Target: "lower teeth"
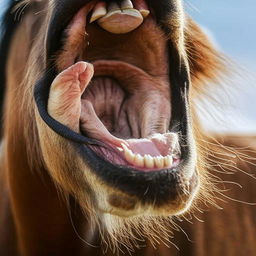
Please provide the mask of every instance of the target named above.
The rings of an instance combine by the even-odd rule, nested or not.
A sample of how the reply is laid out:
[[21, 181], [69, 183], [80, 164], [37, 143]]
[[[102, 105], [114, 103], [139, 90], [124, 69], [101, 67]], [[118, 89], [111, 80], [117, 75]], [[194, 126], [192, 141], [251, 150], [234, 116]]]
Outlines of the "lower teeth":
[[[158, 156], [154, 157], [150, 155], [147, 154], [143, 156], [140, 154], [134, 154], [126, 145], [122, 144], [122, 148], [121, 150], [123, 153], [126, 160], [132, 165], [137, 166], [135, 167], [147, 168], [151, 169], [156, 168], [162, 169], [163, 168], [168, 168], [172, 167], [173, 162], [173, 158], [172, 155], [162, 156]], [[118, 148], [119, 150], [121, 149], [119, 148]]]

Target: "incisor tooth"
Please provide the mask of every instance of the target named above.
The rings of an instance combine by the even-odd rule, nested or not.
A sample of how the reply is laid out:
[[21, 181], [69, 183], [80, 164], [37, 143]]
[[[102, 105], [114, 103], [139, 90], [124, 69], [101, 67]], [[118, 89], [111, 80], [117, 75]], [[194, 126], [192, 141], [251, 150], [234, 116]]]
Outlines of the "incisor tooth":
[[129, 0], [123, 0], [121, 3], [121, 8], [122, 10], [127, 9], [132, 9], [133, 7], [133, 3]]
[[164, 166], [164, 158], [161, 156], [156, 157], [154, 158], [155, 164], [157, 168], [163, 168]]
[[172, 166], [173, 162], [173, 160], [172, 156], [169, 155], [169, 156], [164, 157], [164, 162], [166, 167], [168, 167]]
[[139, 10], [139, 11], [143, 17], [144, 18], [146, 18], [150, 13], [150, 11], [145, 9], [141, 9], [143, 10]]
[[93, 10], [92, 17], [91, 15], [90, 23], [91, 23], [106, 15], [107, 14], [106, 3], [107, 2], [98, 2], [95, 6]]
[[136, 154], [134, 160], [134, 164], [139, 167], [144, 167], [144, 159], [140, 154]]
[[125, 156], [126, 160], [130, 163], [134, 163], [134, 159], [135, 157], [134, 153], [130, 150], [126, 150], [125, 152]]
[[144, 158], [144, 162], [146, 167], [149, 168], [154, 168], [154, 162], [153, 158], [149, 155], [145, 155]]

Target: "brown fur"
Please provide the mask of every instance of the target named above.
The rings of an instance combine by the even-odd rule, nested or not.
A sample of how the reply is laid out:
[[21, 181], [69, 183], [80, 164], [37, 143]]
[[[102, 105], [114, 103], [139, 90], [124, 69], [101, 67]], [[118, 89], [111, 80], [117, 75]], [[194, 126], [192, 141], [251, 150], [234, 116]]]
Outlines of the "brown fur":
[[[97, 184], [94, 190], [89, 186], [85, 188], [79, 181], [84, 178], [79, 171], [81, 164], [78, 160], [73, 166], [73, 175], [77, 183], [73, 183], [62, 171], [67, 163], [74, 162], [76, 152], [43, 123], [36, 110], [33, 99], [33, 86], [43, 70], [44, 59], [38, 55], [43, 41], [43, 36], [46, 25], [42, 25], [44, 13], [34, 17], [31, 13], [26, 15], [13, 38], [7, 68], [7, 92], [5, 102], [5, 124], [1, 155], [1, 177], [0, 222], [3, 232], [0, 236], [0, 255], [38, 255], [102, 255], [101, 244], [97, 236], [97, 225], [86, 220], [82, 211], [76, 204], [77, 200], [84, 203], [83, 207], [92, 215], [96, 213], [90, 208], [94, 205], [95, 191], [112, 191], [109, 187], [101, 183], [92, 173], [86, 174], [86, 178], [92, 184]], [[151, 242], [145, 247], [134, 251], [131, 255], [198, 255], [228, 255], [232, 256], [253, 255], [256, 249], [256, 229], [254, 225], [256, 207], [247, 203], [255, 202], [256, 195], [253, 176], [256, 164], [256, 137], [211, 137], [203, 133], [194, 115], [193, 117], [194, 131], [199, 154], [198, 167], [201, 178], [201, 188], [197, 199], [191, 208], [183, 217], [149, 220], [146, 228], [126, 222], [123, 229], [128, 228], [127, 233], [138, 227], [136, 232], [152, 231]], [[214, 49], [200, 29], [192, 20], [188, 19], [185, 32], [186, 50], [189, 59], [192, 82], [192, 96], [208, 93], [202, 85], [207, 81], [216, 81], [225, 61]], [[116, 204], [122, 205], [125, 201], [129, 202], [123, 207], [135, 207], [132, 198], [126, 198], [124, 194], [124, 200], [109, 198]], [[124, 233], [122, 249], [131, 246]], [[36, 41], [31, 51], [30, 37], [35, 31], [39, 32], [33, 35]], [[117, 255], [115, 251], [108, 250], [106, 255]], [[58, 145], [54, 149], [48, 141], [53, 141]], [[98, 222], [97, 218], [87, 216], [90, 221]], [[82, 186], [87, 191], [86, 195], [78, 189]], [[118, 224], [121, 218], [108, 220]], [[65, 186], [64, 195], [58, 188]], [[50, 173], [46, 170], [50, 167], [55, 171]], [[141, 245], [143, 241], [136, 241], [137, 246]], [[80, 239], [86, 233], [85, 242]], [[173, 246], [168, 247], [173, 242], [180, 251]], [[102, 234], [106, 238], [105, 246], [109, 245], [107, 238]], [[242, 184], [242, 189], [236, 184]], [[173, 231], [175, 238], [171, 239]]]

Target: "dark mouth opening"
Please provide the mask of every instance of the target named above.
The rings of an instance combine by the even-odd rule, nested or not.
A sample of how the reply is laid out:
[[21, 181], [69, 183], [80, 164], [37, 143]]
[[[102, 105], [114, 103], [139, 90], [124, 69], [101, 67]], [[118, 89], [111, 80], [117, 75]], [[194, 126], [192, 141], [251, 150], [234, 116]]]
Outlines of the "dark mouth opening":
[[[58, 44], [48, 41], [47, 47], [50, 66], [51, 56], [56, 55], [55, 72], [51, 72], [44, 76], [37, 86], [35, 92], [36, 101], [41, 116], [48, 125], [59, 134], [72, 141], [79, 144], [79, 151], [96, 172], [107, 182], [115, 185], [118, 178], [120, 188], [130, 194], [143, 195], [148, 188], [148, 182], [159, 185], [166, 184], [167, 180], [172, 183], [177, 183], [180, 178], [179, 173], [186, 165], [190, 164], [191, 151], [189, 145], [190, 137], [188, 115], [187, 90], [189, 78], [186, 65], [174, 43], [168, 39], [166, 34], [170, 29], [163, 24], [158, 23], [158, 16], [165, 17], [175, 10], [175, 5], [169, 7], [164, 10], [151, 1], [133, 0], [135, 1], [92, 1], [83, 7], [82, 3], [74, 3], [74, 12], [70, 21], [63, 27], [56, 29], [56, 25], [62, 16], [59, 9], [54, 13], [48, 35], [59, 38]], [[79, 120], [80, 133], [75, 132], [54, 119], [49, 114], [47, 110], [47, 103], [49, 95], [50, 85], [57, 73], [69, 67], [79, 61], [86, 61], [94, 64], [94, 76], [81, 98], [82, 111]], [[122, 176], [124, 170], [132, 175], [131, 183], [136, 187], [136, 193]], [[131, 4], [127, 13], [120, 15], [119, 10], [122, 3]], [[147, 192], [150, 199], [161, 196], [161, 192], [154, 190]], [[175, 197], [177, 187], [167, 187], [165, 192], [170, 193]], [[120, 24], [125, 18], [125, 25]], [[97, 8], [98, 4], [102, 9]]]

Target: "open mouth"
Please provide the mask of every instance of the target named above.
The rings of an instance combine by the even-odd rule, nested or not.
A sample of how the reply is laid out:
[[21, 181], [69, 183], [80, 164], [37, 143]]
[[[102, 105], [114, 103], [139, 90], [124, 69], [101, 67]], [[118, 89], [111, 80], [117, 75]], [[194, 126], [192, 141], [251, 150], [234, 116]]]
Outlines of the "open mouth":
[[160, 78], [152, 77], [141, 69], [125, 62], [112, 60], [98, 60], [93, 62], [94, 66], [94, 75], [90, 84], [83, 94], [81, 102], [82, 106], [82, 110], [80, 120], [80, 130], [83, 135], [96, 139], [104, 143], [105, 147], [99, 146], [92, 146], [93, 150], [106, 159], [114, 164], [133, 167], [142, 170], [149, 171], [166, 168], [172, 168], [177, 165], [180, 159], [180, 153], [177, 135], [168, 131], [168, 127], [170, 120], [170, 112], [169, 89], [166, 81], [163, 82], [164, 90], [158, 90], [157, 86], [162, 86]]
[[[143, 197], [146, 191], [153, 201], [164, 193], [168, 194], [172, 193], [174, 199], [179, 192], [177, 186], [171, 187], [171, 183], [180, 183], [182, 169], [188, 170], [190, 165], [192, 170], [186, 179], [190, 179], [194, 173], [194, 163], [191, 159], [190, 141], [186, 87], [186, 73], [178, 51], [168, 37], [157, 21], [159, 14], [153, 7], [152, 1], [138, 0], [123, 0], [121, 1], [90, 1], [86, 5], [74, 3], [74, 12], [70, 17], [68, 22], [63, 22], [65, 13], [60, 14], [58, 8], [53, 17], [55, 27], [49, 29], [47, 41], [48, 57], [57, 56], [55, 61], [56, 73], [63, 72], [77, 63], [82, 62], [91, 63], [94, 68], [92, 72], [90, 81], [80, 96], [79, 100], [81, 109], [73, 119], [78, 125], [78, 129], [74, 129], [54, 116], [47, 105], [50, 87], [42, 94], [43, 86], [37, 86], [35, 93], [36, 99], [40, 114], [46, 123], [54, 130], [61, 135], [76, 142], [82, 143], [83, 156], [95, 171], [107, 182], [116, 185], [116, 179], [119, 178], [119, 187], [127, 193]], [[165, 192], [156, 190], [148, 191], [150, 181], [158, 185], [169, 183]], [[56, 74], [50, 78], [44, 78], [43, 82], [48, 84]], [[127, 182], [124, 170], [130, 175], [131, 182]], [[53, 35], [60, 39], [57, 43], [50, 40]], [[189, 190], [196, 188], [195, 181]], [[136, 191], [130, 188], [136, 185]], [[76, 104], [70, 102], [69, 107]], [[61, 27], [56, 29], [57, 24]], [[154, 176], [143, 176], [150, 174]], [[40, 106], [41, 102], [45, 107]]]
[[88, 137], [101, 141], [105, 146], [91, 146], [92, 149], [102, 157], [116, 165], [121, 165], [147, 171], [176, 168], [180, 161], [180, 149], [177, 135], [169, 131], [171, 111], [171, 95], [170, 91], [166, 39], [158, 27], [145, 1], [136, 1], [124, 0], [119, 3], [113, 1], [108, 3], [102, 1], [83, 7], [74, 17], [64, 32], [64, 51], [60, 52], [58, 69], [61, 71], [78, 61], [87, 61], [94, 64], [94, 73], [90, 85], [86, 88], [81, 101], [82, 109], [80, 119], [80, 133]]

